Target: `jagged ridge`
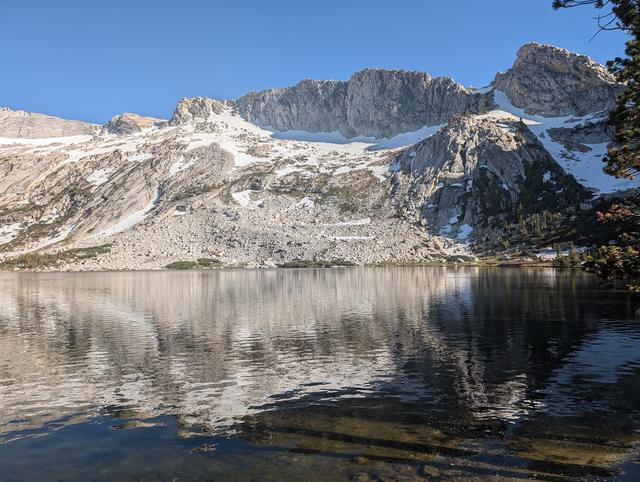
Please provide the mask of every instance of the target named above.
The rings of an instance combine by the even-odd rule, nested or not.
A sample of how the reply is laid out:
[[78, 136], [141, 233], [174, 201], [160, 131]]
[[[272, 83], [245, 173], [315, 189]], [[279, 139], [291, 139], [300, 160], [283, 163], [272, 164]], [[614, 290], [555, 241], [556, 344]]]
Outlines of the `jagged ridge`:
[[[593, 192], [607, 192], [633, 186], [620, 181], [600, 183], [600, 154], [609, 140], [601, 122], [591, 114], [612, 104], [611, 92], [619, 88], [600, 66], [573, 54], [545, 46], [523, 46], [512, 70], [498, 75], [492, 89], [469, 90], [450, 80], [415, 72], [370, 69], [356, 74], [348, 81], [304, 81], [293, 87], [250, 94], [236, 101], [218, 101], [204, 97], [182, 98], [169, 122], [128, 114], [116, 115], [95, 137], [1, 141], [0, 160], [0, 258], [31, 250], [49, 250], [112, 243], [111, 252], [66, 267], [78, 269], [114, 269], [161, 268], [170, 261], [214, 257], [225, 265], [271, 266], [297, 259], [344, 259], [358, 264], [458, 259], [469, 255], [471, 239], [480, 253], [495, 246], [504, 224], [518, 216], [550, 209], [571, 212], [589, 208]], [[397, 145], [359, 138], [360, 142], [307, 142], [278, 135], [255, 125], [264, 124], [277, 129], [298, 129], [384, 138], [419, 130], [419, 134], [401, 136]], [[545, 111], [530, 103], [552, 101], [558, 105], [575, 105], [573, 85], [580, 76], [600, 94], [575, 107], [571, 115], [590, 114], [569, 119], [529, 115], [526, 110]], [[536, 90], [520, 98], [519, 91], [527, 88], [527, 62], [540, 69]], [[554, 84], [547, 89], [546, 57], [553, 57]], [[447, 124], [441, 128], [422, 129], [433, 124]]]

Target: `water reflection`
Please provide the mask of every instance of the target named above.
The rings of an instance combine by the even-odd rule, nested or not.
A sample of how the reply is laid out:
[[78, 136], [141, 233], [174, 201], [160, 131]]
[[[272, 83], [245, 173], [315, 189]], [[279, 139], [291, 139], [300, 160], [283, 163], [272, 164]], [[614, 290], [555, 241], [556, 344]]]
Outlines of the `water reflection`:
[[[80, 426], [98, 418], [134, 420], [142, 430], [155, 424], [139, 422], [175, 416], [173, 435], [184, 441], [196, 435], [217, 440], [247, 440], [256, 453], [268, 446], [325, 456], [362, 454], [367, 471], [374, 463], [404, 463], [424, 462], [444, 475], [482, 475], [500, 469], [505, 476], [605, 475], [619, 473], [619, 463], [632, 460], [640, 426], [640, 325], [633, 321], [636, 300], [621, 292], [600, 290], [588, 275], [549, 269], [396, 268], [382, 269], [0, 275], [0, 442], [0, 465], [3, 451], [27, 438], [53, 433], [61, 427]], [[456, 460], [456, 472], [446, 472], [442, 458]], [[309, 454], [304, 464], [319, 463]]]

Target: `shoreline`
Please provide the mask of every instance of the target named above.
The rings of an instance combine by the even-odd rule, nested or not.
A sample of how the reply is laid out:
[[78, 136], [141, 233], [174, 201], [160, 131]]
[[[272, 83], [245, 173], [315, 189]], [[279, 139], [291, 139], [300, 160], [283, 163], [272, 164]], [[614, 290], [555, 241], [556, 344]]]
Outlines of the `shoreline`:
[[0, 274], [9, 273], [106, 273], [165, 272], [244, 271], [291, 270], [319, 270], [342, 269], [383, 268], [432, 268], [436, 267], [489, 268], [555, 268], [559, 270], [574, 270], [585, 271], [579, 266], [559, 266], [553, 262], [541, 261], [497, 261], [495, 262], [443, 262], [407, 263], [379, 263], [359, 265], [311, 266], [274, 266], [240, 267], [229, 266], [213, 267], [195, 267], [184, 269], [167, 268], [153, 269], [92, 269], [88, 270], [70, 269], [20, 269], [6, 270], [0, 269]]

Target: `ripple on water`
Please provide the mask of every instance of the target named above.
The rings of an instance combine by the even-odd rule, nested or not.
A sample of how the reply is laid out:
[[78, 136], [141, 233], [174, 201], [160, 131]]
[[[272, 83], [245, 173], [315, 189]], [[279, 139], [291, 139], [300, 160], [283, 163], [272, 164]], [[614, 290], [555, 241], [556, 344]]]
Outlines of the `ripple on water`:
[[[82, 440], [94, 433], [101, 444], [122, 444], [135, 454], [146, 447], [134, 433], [148, 433], [156, 448], [158, 472], [165, 459], [181, 461], [196, 471], [202, 453], [232, 474], [242, 466], [231, 462], [236, 456], [260, 464], [283, 457], [279, 475], [294, 456], [309, 467], [324, 467], [320, 473], [356, 476], [353, 463], [340, 465], [354, 454], [364, 454], [361, 465], [384, 474], [403, 460], [416, 470], [407, 470], [408, 478], [436, 468], [444, 476], [501, 474], [513, 476], [583, 476], [617, 472], [620, 463], [629, 459], [640, 436], [640, 324], [632, 321], [637, 298], [622, 292], [602, 290], [588, 275], [544, 269], [518, 270], [466, 268], [385, 269], [63, 274], [0, 274], [0, 444], [0, 466], [11, 463], [16, 474], [39, 475], [8, 457], [25, 440], [46, 436], [82, 453]], [[51, 447], [38, 449], [43, 457], [56, 451], [53, 441]], [[199, 449], [189, 440], [210, 436]], [[204, 464], [200, 476], [211, 477], [212, 466]], [[133, 469], [128, 465], [119, 475], [129, 477]]]

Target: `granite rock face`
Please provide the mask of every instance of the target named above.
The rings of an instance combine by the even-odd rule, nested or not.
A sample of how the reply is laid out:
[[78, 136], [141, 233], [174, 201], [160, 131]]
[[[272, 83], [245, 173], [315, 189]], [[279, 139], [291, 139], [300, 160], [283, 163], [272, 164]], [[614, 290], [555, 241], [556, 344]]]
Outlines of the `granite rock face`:
[[377, 69], [367, 69], [353, 75], [349, 81], [331, 81], [305, 80], [292, 87], [268, 90], [245, 95], [237, 101], [236, 108], [240, 115], [248, 121], [280, 131], [299, 130], [314, 132], [338, 132], [348, 138], [359, 136], [389, 138], [401, 133], [415, 131], [423, 127], [445, 123], [455, 114], [463, 112], [475, 113], [487, 110], [492, 106], [490, 97], [465, 88], [447, 77], [434, 78], [427, 73]]
[[[354, 74], [349, 81], [305, 80], [292, 87], [249, 94], [236, 101], [219, 101], [203, 97], [181, 99], [169, 123], [132, 114], [117, 115], [101, 129], [105, 135], [0, 142], [0, 261], [31, 251], [52, 251], [109, 245], [109, 252], [91, 260], [78, 259], [64, 269], [159, 269], [174, 261], [216, 258], [224, 266], [272, 267], [296, 261], [340, 259], [359, 264], [453, 260], [501, 248], [502, 235], [525, 218], [553, 213], [568, 221], [598, 196], [638, 187], [603, 174], [601, 161], [610, 141], [605, 115], [620, 88], [603, 67], [584, 57], [553, 47], [530, 44], [522, 48], [512, 70], [498, 76], [491, 87], [478, 90], [464, 87], [447, 78], [435, 78], [425, 73], [371, 69]], [[97, 132], [98, 126], [0, 109], [0, 137], [48, 137]], [[351, 143], [333, 136], [311, 136], [298, 132], [281, 135], [258, 126], [268, 126], [279, 131], [338, 132], [347, 138], [362, 136], [379, 138], [405, 134], [391, 141], [363, 139]]]
[[613, 141], [612, 132], [604, 119], [597, 122], [590, 122], [571, 128], [562, 127], [549, 129], [548, 133], [551, 139], [562, 144], [567, 150], [572, 151], [587, 152], [591, 151], [589, 144], [609, 143]]
[[97, 125], [73, 120], [68, 120], [42, 114], [28, 112], [6, 108], [0, 108], [0, 137], [13, 138], [38, 138], [61, 137], [80, 135], [92, 135], [96, 134], [99, 128]]
[[391, 137], [400, 133], [415, 131], [425, 126], [431, 126], [446, 123], [453, 115], [464, 112], [471, 113], [478, 113], [491, 106], [490, 100], [465, 88], [451, 79], [444, 77], [433, 77], [425, 73], [367, 69], [356, 74], [349, 80], [345, 105], [349, 134], [355, 135], [369, 135], [375, 137]]
[[580, 202], [592, 196], [571, 176], [566, 174], [538, 140], [535, 135], [516, 119], [494, 118], [490, 116], [467, 116], [451, 121], [447, 127], [404, 152], [396, 161], [395, 167], [393, 196], [398, 199], [404, 210], [439, 234], [466, 239], [471, 230], [488, 232], [500, 229], [505, 221], [513, 221], [517, 213], [523, 215], [548, 209], [560, 209], [579, 206]]
[[622, 87], [606, 69], [586, 56], [577, 54], [557, 47], [532, 43], [520, 47], [514, 64], [507, 72], [497, 74], [492, 84], [495, 89], [505, 92], [515, 106], [524, 109], [527, 113], [554, 116], [583, 115], [610, 109], [615, 103], [616, 98]]
[[306, 79], [292, 87], [271, 89], [260, 92], [250, 93], [237, 100], [236, 109], [243, 118], [260, 126], [272, 128], [279, 131], [300, 130], [311, 132], [340, 132], [347, 135], [347, 115], [345, 107], [345, 101], [347, 93], [347, 82]]
[[101, 134], [107, 134], [124, 135], [131, 134], [138, 132], [147, 127], [155, 125], [159, 127], [167, 123], [166, 121], [155, 118], [142, 116], [132, 113], [125, 113], [115, 116], [106, 124], [102, 127]]
[[228, 102], [224, 102], [205, 97], [195, 97], [191, 98], [182, 98], [179, 102], [168, 124], [174, 126], [187, 123], [198, 119], [203, 120], [207, 119], [213, 114], [220, 114]]

